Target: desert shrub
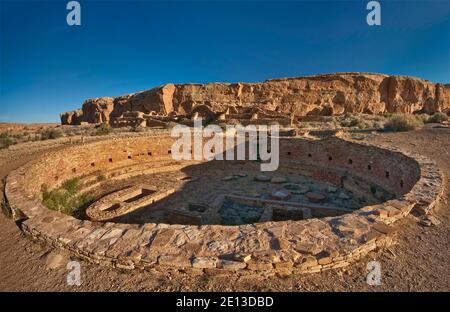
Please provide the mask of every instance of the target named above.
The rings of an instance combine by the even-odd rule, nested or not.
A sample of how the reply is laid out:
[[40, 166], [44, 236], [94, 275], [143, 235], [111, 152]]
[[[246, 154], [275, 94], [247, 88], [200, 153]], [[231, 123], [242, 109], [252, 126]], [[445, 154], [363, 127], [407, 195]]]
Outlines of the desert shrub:
[[88, 194], [84, 194], [79, 196], [70, 195], [68, 191], [64, 189], [57, 189], [43, 194], [43, 202], [46, 207], [52, 210], [61, 212], [81, 219], [85, 218], [85, 210], [89, 205], [95, 201], [94, 197]]
[[72, 195], [76, 194], [81, 187], [81, 183], [79, 178], [75, 178], [67, 180], [62, 184], [62, 188], [66, 190]]
[[318, 121], [325, 122], [332, 122], [333, 118], [334, 120], [333, 116], [318, 116], [317, 119]]
[[62, 131], [59, 129], [48, 128], [50, 129], [46, 129], [41, 132], [41, 140], [57, 139], [58, 138], [62, 137], [63, 135]]
[[61, 188], [50, 191], [47, 190], [47, 187], [43, 186], [43, 202], [46, 207], [52, 210], [58, 211], [78, 218], [85, 218], [85, 210], [89, 205], [95, 201], [95, 197], [90, 194], [84, 194], [77, 196], [77, 192], [78, 192], [82, 185], [78, 178], [73, 178], [75, 179], [68, 180], [63, 183]]
[[11, 208], [6, 200], [4, 199], [1, 203], [1, 208], [4, 215], [8, 218], [12, 218], [12, 212]]
[[340, 128], [341, 127], [341, 123], [339, 122], [338, 117], [334, 116], [333, 116], [331, 120], [332, 127], [336, 129], [336, 128]]
[[67, 135], [70, 136], [78, 136], [83, 135], [84, 132], [81, 130], [69, 130], [71, 131], [67, 132]]
[[12, 136], [14, 137], [14, 138], [19, 140], [22, 139], [23, 139], [24, 135], [23, 133], [18, 133]]
[[0, 149], [7, 148], [13, 144], [13, 140], [11, 138], [8, 133], [4, 132], [5, 133], [0, 133]]
[[384, 126], [384, 130], [387, 131], [399, 132], [404, 131], [409, 131], [417, 129], [423, 126], [423, 122], [420, 119], [413, 115], [407, 114], [394, 114], [386, 123]]
[[33, 138], [33, 136], [29, 134], [30, 135], [27, 135], [24, 139], [25, 142], [33, 141], [34, 136]]
[[107, 179], [106, 175], [103, 173], [102, 173], [98, 175], [96, 179], [98, 182], [101, 182]]
[[420, 120], [424, 123], [425, 123], [429, 120], [430, 116], [429, 115], [424, 113], [419, 113], [421, 114], [414, 114], [415, 117]]
[[373, 128], [378, 129], [382, 129], [384, 126], [384, 122], [380, 121], [377, 121], [373, 123]]
[[347, 117], [343, 120], [341, 121], [340, 125], [343, 127], [354, 127], [363, 128], [365, 127], [365, 123], [362, 119], [358, 117], [354, 117], [350, 116], [349, 118]]
[[50, 192], [46, 191], [43, 194], [43, 202], [46, 207], [52, 210], [53, 210], [62, 212], [66, 210], [67, 208], [70, 195], [65, 189], [55, 189], [57, 190], [48, 191]]
[[111, 126], [107, 123], [101, 123], [100, 125], [96, 126], [96, 129], [95, 134], [98, 135], [107, 135], [111, 133], [112, 131], [112, 130]]
[[360, 127], [361, 123], [362, 125], [362, 120], [358, 118], [354, 118], [352, 119], [351, 120], [349, 126], [350, 127]]
[[364, 120], [360, 120], [357, 125], [358, 128], [361, 129], [373, 128], [373, 122], [369, 122]]
[[4, 195], [5, 189], [4, 191], [4, 186], [6, 183], [6, 178], [3, 178], [0, 183], [1, 191], [4, 194], [0, 195], [1, 205], [1, 209], [3, 213], [7, 218], [11, 218], [12, 216], [12, 211], [6, 198]]
[[302, 129], [307, 127], [307, 123], [305, 122], [298, 122], [297, 124], [297, 128]]
[[428, 123], [441, 123], [448, 120], [448, 116], [445, 114], [441, 112], [436, 112], [430, 117], [425, 121]]

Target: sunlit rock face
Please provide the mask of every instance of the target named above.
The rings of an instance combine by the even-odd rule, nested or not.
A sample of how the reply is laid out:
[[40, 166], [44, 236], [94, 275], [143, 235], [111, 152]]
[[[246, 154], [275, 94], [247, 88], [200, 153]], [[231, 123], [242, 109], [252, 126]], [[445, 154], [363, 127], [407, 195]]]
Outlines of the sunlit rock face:
[[346, 112], [375, 114], [382, 113], [412, 113], [421, 111], [429, 114], [439, 111], [448, 111], [450, 107], [450, 86], [433, 83], [419, 78], [362, 73], [338, 73], [306, 77], [277, 79], [257, 83], [240, 83], [178, 84], [168, 84], [141, 92], [112, 98], [108, 97], [87, 100], [83, 103], [81, 111], [61, 113], [61, 124], [77, 125], [83, 122], [92, 123], [109, 122], [127, 112], [141, 112], [146, 114], [171, 115], [182, 115], [191, 114], [196, 107], [202, 105], [209, 107], [212, 111], [219, 114], [232, 108], [255, 106], [270, 111], [297, 116], [338, 115]]

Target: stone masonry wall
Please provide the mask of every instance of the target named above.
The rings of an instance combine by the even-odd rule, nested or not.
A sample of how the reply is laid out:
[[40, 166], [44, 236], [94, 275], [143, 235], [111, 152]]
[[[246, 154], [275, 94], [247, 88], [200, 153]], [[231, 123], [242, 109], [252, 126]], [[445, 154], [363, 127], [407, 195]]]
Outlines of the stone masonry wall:
[[[154, 139], [144, 138], [135, 138], [111, 140], [67, 148], [35, 160], [11, 173], [6, 180], [6, 196], [17, 223], [24, 232], [51, 245], [71, 251], [75, 255], [96, 263], [130, 269], [137, 268], [163, 270], [177, 269], [202, 271], [212, 273], [238, 272], [242, 275], [252, 271], [269, 272], [275, 271], [281, 274], [313, 272], [342, 267], [362, 257], [370, 251], [390, 243], [396, 228], [395, 222], [417, 207], [427, 211], [433, 207], [441, 192], [442, 178], [436, 166], [429, 160], [418, 155], [406, 155], [398, 151], [391, 151], [367, 144], [358, 144], [334, 138], [316, 142], [291, 139], [282, 142], [281, 152], [283, 159], [295, 161], [307, 161], [337, 170], [347, 170], [376, 182], [395, 192], [399, 196], [380, 205], [368, 206], [346, 215], [297, 221], [268, 222], [236, 226], [206, 225], [201, 226], [157, 224], [136, 225], [83, 221], [45, 208], [39, 198], [42, 183], [54, 187], [68, 178], [103, 168], [126, 166], [133, 162], [152, 164], [153, 158], [168, 159], [172, 138], [159, 137]], [[372, 167], [368, 171], [368, 162]], [[399, 180], [404, 180], [401, 187]]]

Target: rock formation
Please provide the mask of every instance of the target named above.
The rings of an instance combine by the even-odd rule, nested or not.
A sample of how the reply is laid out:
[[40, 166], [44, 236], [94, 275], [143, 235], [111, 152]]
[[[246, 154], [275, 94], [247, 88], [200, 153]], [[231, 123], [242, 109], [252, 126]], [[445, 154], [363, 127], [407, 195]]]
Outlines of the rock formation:
[[346, 112], [375, 114], [384, 113], [407, 113], [424, 112], [429, 114], [439, 111], [450, 112], [450, 85], [437, 84], [419, 78], [365, 73], [338, 73], [304, 77], [269, 80], [261, 83], [168, 84], [145, 91], [113, 98], [107, 97], [86, 100], [82, 105], [82, 109], [61, 114], [61, 124], [78, 125], [82, 123], [96, 123], [107, 122], [112, 124], [116, 119], [124, 118], [124, 113], [141, 112], [148, 115], [169, 116], [191, 116], [198, 110], [205, 112], [205, 107], [218, 116], [222, 113], [244, 108], [257, 107], [267, 112], [271, 111], [278, 114], [301, 116], [338, 115]]

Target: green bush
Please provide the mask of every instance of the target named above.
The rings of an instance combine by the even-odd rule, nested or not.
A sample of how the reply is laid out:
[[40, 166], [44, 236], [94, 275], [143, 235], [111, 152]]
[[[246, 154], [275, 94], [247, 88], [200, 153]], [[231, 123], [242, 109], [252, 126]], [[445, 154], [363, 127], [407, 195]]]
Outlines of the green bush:
[[47, 191], [43, 193], [43, 202], [49, 209], [62, 212], [66, 210], [67, 209], [70, 196], [68, 192], [66, 190], [62, 189], [57, 189], [49, 192], [47, 192]]
[[60, 129], [56, 129], [48, 128], [50, 129], [46, 129], [41, 132], [41, 140], [57, 139], [58, 138], [62, 137], [63, 135], [62, 131]]
[[101, 182], [106, 180], [107, 178], [105, 174], [103, 173], [102, 173], [98, 175], [97, 178], [97, 182]]
[[431, 116], [426, 122], [429, 123], [441, 123], [448, 120], [448, 116], [445, 114], [441, 112], [437, 112]]
[[4, 199], [1, 203], [1, 208], [4, 215], [8, 218], [12, 218], [12, 212], [11, 208], [6, 200]]
[[6, 178], [3, 178], [0, 182], [0, 184], [1, 192], [4, 194], [0, 195], [1, 207], [3, 213], [7, 218], [11, 218], [12, 216], [12, 211], [6, 198], [4, 195], [5, 189], [4, 189], [6, 182]]
[[424, 113], [419, 113], [421, 114], [415, 114], [414, 116], [418, 119], [422, 121], [424, 123], [428, 122], [428, 121], [430, 117], [429, 115]]
[[47, 208], [67, 214], [75, 217], [81, 219], [85, 218], [85, 210], [89, 205], [95, 201], [95, 197], [89, 194], [83, 194], [77, 197], [77, 193], [81, 188], [82, 184], [78, 178], [73, 178], [75, 179], [68, 180], [63, 183], [61, 188], [50, 191], [47, 191], [45, 185], [43, 188], [43, 202]]
[[423, 122], [420, 119], [413, 115], [407, 114], [394, 114], [386, 123], [384, 126], [384, 130], [387, 131], [400, 132], [405, 131], [409, 131], [417, 129], [423, 126]]
[[72, 178], [74, 179], [66, 180], [67, 181], [63, 182], [62, 187], [63, 188], [68, 191], [68, 193], [72, 195], [76, 194], [80, 188], [81, 187], [81, 183], [79, 179], [80, 178]]
[[0, 149], [7, 148], [13, 144], [13, 142], [8, 133], [5, 132], [0, 134]]
[[360, 125], [362, 121], [358, 118], [354, 118], [350, 121], [350, 125], [348, 126], [353, 127], [359, 127], [359, 125]]
[[110, 134], [112, 130], [111, 126], [107, 123], [102, 123], [96, 127], [96, 131], [95, 134], [98, 135], [106, 135]]

